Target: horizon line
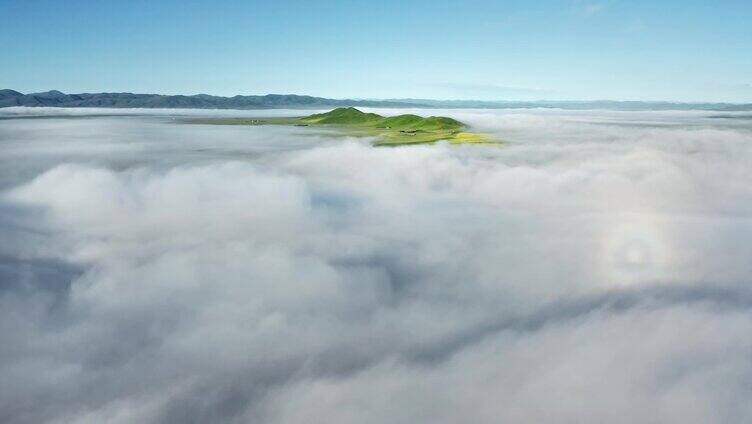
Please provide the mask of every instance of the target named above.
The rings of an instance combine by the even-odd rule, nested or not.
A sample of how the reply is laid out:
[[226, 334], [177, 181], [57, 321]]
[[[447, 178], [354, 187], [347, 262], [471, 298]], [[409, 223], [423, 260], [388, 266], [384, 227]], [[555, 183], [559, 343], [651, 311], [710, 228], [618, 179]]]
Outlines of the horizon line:
[[66, 95], [97, 94], [125, 94], [172, 97], [177, 96], [187, 97], [206, 96], [221, 98], [246, 97], [285, 96], [293, 96], [342, 101], [349, 101], [402, 102], [406, 101], [453, 102], [469, 102], [493, 104], [514, 103], [594, 103], [601, 102], [624, 103], [656, 103], [686, 105], [696, 105], [700, 104], [711, 105], [752, 105], [752, 100], [741, 102], [713, 101], [703, 100], [684, 101], [676, 100], [631, 100], [607, 98], [591, 99], [575, 99], [555, 100], [551, 99], [517, 100], [506, 99], [484, 100], [468, 98], [462, 99], [452, 99], [409, 97], [374, 98], [370, 97], [329, 97], [309, 94], [287, 93], [247, 94], [221, 95], [203, 93], [187, 94], [168, 94], [127, 91], [86, 91], [74, 93], [55, 89], [44, 91], [23, 92], [18, 90], [7, 88], [0, 88], [0, 91], [12, 91], [24, 95], [38, 95], [56, 92]]

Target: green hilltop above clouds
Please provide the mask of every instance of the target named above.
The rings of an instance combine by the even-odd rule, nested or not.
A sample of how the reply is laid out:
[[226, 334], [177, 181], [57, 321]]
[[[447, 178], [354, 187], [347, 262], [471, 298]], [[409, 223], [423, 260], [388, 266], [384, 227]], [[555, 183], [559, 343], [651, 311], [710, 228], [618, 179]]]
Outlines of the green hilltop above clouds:
[[321, 124], [360, 125], [370, 125], [378, 128], [391, 129], [407, 129], [433, 131], [438, 130], [461, 130], [465, 125], [459, 121], [446, 117], [439, 117], [433, 116], [426, 118], [411, 114], [406, 114], [389, 117], [384, 117], [374, 113], [365, 113], [353, 107], [347, 107], [345, 108], [338, 108], [332, 111], [325, 113], [311, 115], [307, 117], [301, 118], [301, 121], [310, 123]]
[[301, 122], [306, 122], [312, 124], [325, 124], [348, 125], [362, 125], [374, 123], [384, 118], [382, 116], [374, 113], [365, 113], [353, 107], [341, 107], [325, 113], [315, 114], [300, 118]]
[[412, 114], [408, 114], [386, 117], [373, 113], [367, 113], [352, 107], [340, 107], [329, 112], [294, 118], [230, 118], [198, 119], [189, 121], [194, 123], [228, 125], [280, 125], [317, 126], [337, 129], [343, 131], [347, 135], [376, 137], [374, 145], [389, 146], [432, 143], [443, 140], [453, 144], [476, 143], [482, 143], [486, 144], [497, 143], [485, 135], [465, 131], [466, 125], [452, 118], [437, 116], [423, 117]]

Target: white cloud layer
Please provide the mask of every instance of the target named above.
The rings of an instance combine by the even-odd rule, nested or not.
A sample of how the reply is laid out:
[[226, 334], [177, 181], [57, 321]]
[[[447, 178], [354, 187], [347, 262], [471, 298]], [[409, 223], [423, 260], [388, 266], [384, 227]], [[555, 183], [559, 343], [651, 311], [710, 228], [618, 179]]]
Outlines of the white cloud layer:
[[751, 420], [752, 343], [744, 336], [752, 331], [752, 245], [752, 121], [749, 116], [691, 112], [508, 111], [456, 110], [419, 113], [449, 114], [509, 141], [505, 148], [449, 145], [374, 149], [365, 141], [302, 128], [183, 125], [166, 116], [53, 118], [0, 120], [0, 354], [0, 423], [362, 422], [366, 423], [631, 422], [736, 423]]

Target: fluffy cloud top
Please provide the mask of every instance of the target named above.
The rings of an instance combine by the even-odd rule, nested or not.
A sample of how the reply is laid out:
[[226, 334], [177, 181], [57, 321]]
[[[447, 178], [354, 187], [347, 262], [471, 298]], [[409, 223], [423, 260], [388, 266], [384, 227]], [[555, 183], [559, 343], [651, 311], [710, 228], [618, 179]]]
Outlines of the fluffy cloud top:
[[454, 147], [446, 145], [387, 149], [300, 128], [195, 126], [176, 123], [168, 116], [20, 119], [0, 121], [0, 344], [0, 421], [10, 423], [83, 422], [343, 422], [625, 422], [738, 423], [752, 419], [748, 402], [752, 372], [752, 294], [749, 286], [752, 227], [752, 132], [745, 116], [718, 118], [694, 112], [449, 111], [455, 117], [509, 140], [505, 147]]

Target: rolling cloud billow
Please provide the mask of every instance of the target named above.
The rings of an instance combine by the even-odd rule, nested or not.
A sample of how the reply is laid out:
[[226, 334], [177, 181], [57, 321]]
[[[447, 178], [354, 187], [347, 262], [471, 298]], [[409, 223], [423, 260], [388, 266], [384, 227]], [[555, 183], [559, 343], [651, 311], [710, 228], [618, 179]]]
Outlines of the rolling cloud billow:
[[416, 423], [576, 423], [736, 423], [752, 421], [752, 292], [752, 167], [752, 121], [746, 113], [523, 110], [448, 110], [440, 112], [508, 141], [503, 147], [433, 145], [374, 149], [367, 141], [304, 128], [190, 125], [179, 122], [180, 111], [144, 111], [116, 116], [106, 110], [17, 109], [0, 124], [0, 423], [246, 423]]

